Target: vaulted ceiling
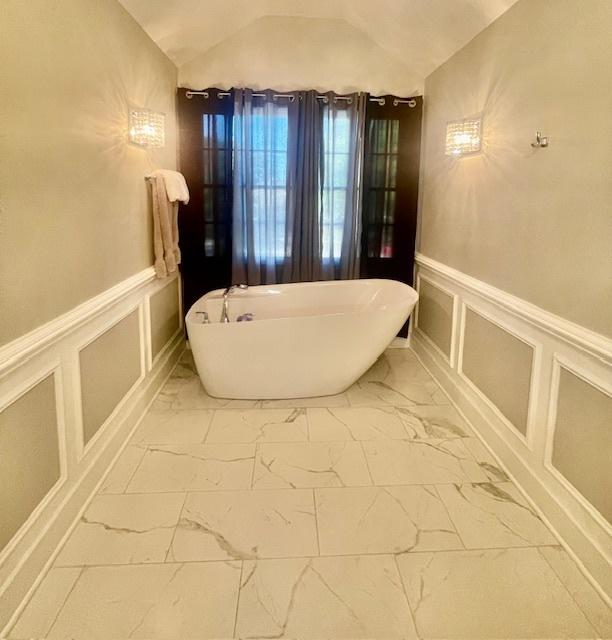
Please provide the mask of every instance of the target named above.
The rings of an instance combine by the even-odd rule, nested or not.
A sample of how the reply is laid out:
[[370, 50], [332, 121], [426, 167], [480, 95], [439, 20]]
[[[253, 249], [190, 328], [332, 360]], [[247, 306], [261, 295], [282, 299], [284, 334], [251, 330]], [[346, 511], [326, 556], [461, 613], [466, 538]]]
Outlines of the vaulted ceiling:
[[[204, 56], [227, 40], [239, 43], [235, 35], [259, 21], [272, 17], [301, 20], [307, 18], [330, 22], [330, 26], [342, 21], [347, 29], [331, 29], [337, 38], [349, 37], [342, 34], [359, 33], [364, 47], [376, 47], [415, 78], [423, 79], [512, 5], [517, 0], [119, 0], [158, 45], [180, 69], [189, 63]], [[313, 50], [320, 44], [315, 40], [312, 44]], [[286, 20], [275, 24], [281, 25], [290, 23]]]

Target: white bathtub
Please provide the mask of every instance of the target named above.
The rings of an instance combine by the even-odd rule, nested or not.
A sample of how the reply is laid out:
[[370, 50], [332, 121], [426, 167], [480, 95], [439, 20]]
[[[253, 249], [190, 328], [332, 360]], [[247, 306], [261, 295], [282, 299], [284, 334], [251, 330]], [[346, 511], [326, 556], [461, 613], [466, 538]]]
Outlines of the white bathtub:
[[[366, 280], [334, 281], [250, 287], [247, 291], [235, 290], [230, 297], [229, 310], [230, 323], [220, 323], [223, 290], [212, 291], [201, 298], [191, 307], [186, 317], [186, 326], [197, 370], [207, 392], [214, 397], [246, 399], [276, 399], [332, 395], [344, 391], [370, 367], [395, 336], [410, 314], [418, 298], [416, 291], [407, 285], [391, 280], [370, 279]], [[254, 321], [235, 322], [237, 316], [248, 312], [254, 313]], [[200, 311], [205, 311], [211, 320], [209, 324], [203, 324]]]

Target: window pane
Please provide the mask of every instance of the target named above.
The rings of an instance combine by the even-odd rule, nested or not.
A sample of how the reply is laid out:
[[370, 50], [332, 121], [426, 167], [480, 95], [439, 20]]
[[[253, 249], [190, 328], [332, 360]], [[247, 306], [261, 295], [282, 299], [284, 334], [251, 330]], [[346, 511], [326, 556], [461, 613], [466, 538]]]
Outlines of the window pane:
[[391, 258], [393, 254], [393, 226], [384, 226], [382, 233], [382, 238], [380, 250], [380, 254], [379, 254], [381, 258]]
[[203, 191], [203, 204], [204, 220], [207, 222], [212, 222], [214, 219], [214, 208], [213, 203], [214, 193], [214, 189], [209, 187], [205, 187]]
[[214, 236], [215, 228], [213, 224], [205, 224], [205, 231], [204, 248], [206, 257], [210, 257], [215, 256], [215, 238]]

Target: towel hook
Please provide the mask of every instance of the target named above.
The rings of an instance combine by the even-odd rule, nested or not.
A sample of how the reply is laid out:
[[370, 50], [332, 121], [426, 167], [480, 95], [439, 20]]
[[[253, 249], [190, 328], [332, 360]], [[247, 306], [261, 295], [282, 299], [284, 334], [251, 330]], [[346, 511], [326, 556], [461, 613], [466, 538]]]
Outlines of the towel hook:
[[545, 148], [549, 146], [549, 141], [548, 136], [543, 136], [540, 131], [536, 131], [536, 137], [535, 142], [532, 142], [531, 145], [534, 148]]

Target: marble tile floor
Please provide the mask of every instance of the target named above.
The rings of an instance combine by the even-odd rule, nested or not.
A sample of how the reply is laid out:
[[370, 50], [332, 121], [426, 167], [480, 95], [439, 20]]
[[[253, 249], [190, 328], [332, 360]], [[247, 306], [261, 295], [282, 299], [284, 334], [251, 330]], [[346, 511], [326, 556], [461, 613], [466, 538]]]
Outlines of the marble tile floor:
[[178, 639], [231, 638], [446, 638], [612, 638], [612, 614], [564, 550], [453, 407], [409, 349], [390, 349], [350, 390], [335, 397], [285, 401], [234, 401], [211, 398], [201, 387], [188, 352], [182, 358], [10, 633], [8, 638], [119, 638]]

